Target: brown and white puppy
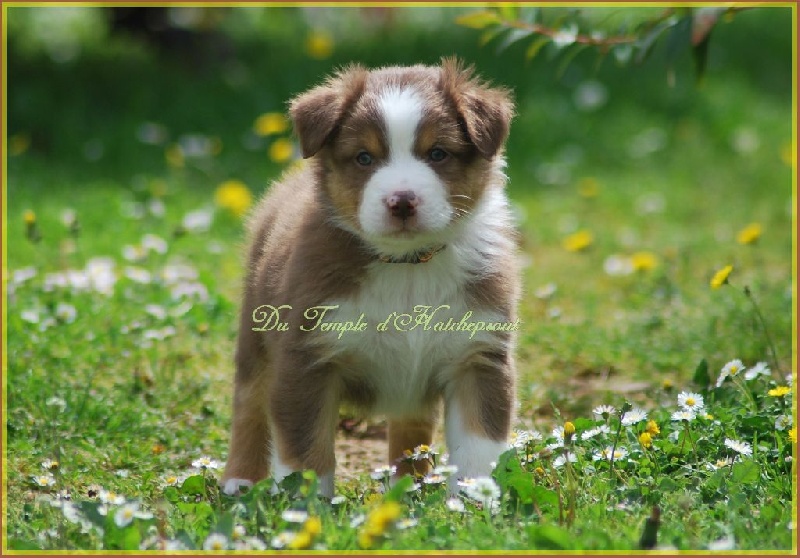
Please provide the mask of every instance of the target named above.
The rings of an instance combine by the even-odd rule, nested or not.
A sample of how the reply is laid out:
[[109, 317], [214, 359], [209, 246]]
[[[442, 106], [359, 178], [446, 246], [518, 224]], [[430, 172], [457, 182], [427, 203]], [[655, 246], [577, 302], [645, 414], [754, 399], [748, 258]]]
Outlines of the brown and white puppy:
[[[390, 67], [371, 70], [351, 65], [292, 101], [290, 111], [307, 165], [284, 176], [259, 203], [250, 222], [251, 245], [238, 342], [231, 447], [222, 483], [229, 494], [272, 473], [277, 482], [296, 470], [313, 469], [319, 475], [322, 494], [333, 495], [334, 443], [339, 407], [343, 403], [388, 417], [389, 459], [393, 465], [406, 449], [430, 443], [440, 402], [444, 400], [446, 444], [459, 478], [490, 474], [491, 464], [505, 450], [515, 404], [514, 329], [500, 326], [472, 332], [432, 327], [438, 321], [465, 322], [513, 324], [519, 287], [513, 228], [506, 197], [503, 150], [514, 108], [508, 91], [486, 85], [454, 59], [444, 59], [441, 66]], [[324, 330], [322, 322], [359, 322], [368, 324], [359, 331]], [[266, 328], [264, 305], [280, 306], [280, 326]]]

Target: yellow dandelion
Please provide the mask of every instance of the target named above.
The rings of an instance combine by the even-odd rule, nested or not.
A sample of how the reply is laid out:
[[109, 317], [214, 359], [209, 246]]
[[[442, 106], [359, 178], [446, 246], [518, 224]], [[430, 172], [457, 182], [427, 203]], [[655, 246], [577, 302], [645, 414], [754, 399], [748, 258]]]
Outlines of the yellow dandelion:
[[635, 271], [649, 271], [655, 268], [658, 264], [658, 258], [653, 253], [645, 251], [635, 253], [631, 257], [631, 265]]
[[788, 166], [793, 167], [796, 165], [796, 148], [792, 142], [787, 142], [781, 149], [780, 155], [782, 162]]
[[306, 36], [305, 47], [306, 53], [312, 58], [319, 60], [323, 60], [328, 58], [333, 54], [334, 44], [332, 37], [328, 34], [318, 30], [314, 30]]
[[570, 252], [578, 252], [587, 249], [594, 241], [593, 235], [589, 231], [582, 230], [567, 236], [563, 241], [563, 247]]
[[733, 265], [728, 265], [715, 273], [713, 277], [710, 282], [710, 286], [715, 289], [716, 289], [727, 283], [730, 275], [733, 270]]
[[645, 431], [640, 434], [639, 439], [639, 443], [645, 448], [650, 448], [652, 445], [652, 437], [650, 433]]
[[668, 390], [672, 389], [674, 385], [672, 380], [670, 379], [664, 379], [662, 383], [662, 389], [667, 390]]
[[23, 215], [23, 219], [26, 225], [33, 225], [36, 221], [36, 215], [34, 211], [30, 210], [26, 210]]
[[316, 516], [312, 516], [307, 519], [304, 524], [303, 529], [305, 532], [312, 536], [315, 536], [320, 534], [322, 530], [322, 526], [320, 518]]
[[228, 180], [220, 185], [216, 190], [214, 196], [216, 204], [221, 207], [230, 211], [238, 217], [244, 215], [251, 205], [252, 201], [252, 194], [245, 184], [237, 180]]
[[279, 134], [286, 132], [288, 130], [289, 124], [288, 120], [283, 113], [275, 112], [261, 114], [255, 121], [253, 127], [254, 132], [258, 135], [263, 136], [267, 136]]
[[782, 397], [791, 393], [792, 388], [788, 386], [780, 386], [775, 388], [768, 391], [768, 395], [772, 397]]
[[797, 442], [796, 435], [796, 427], [792, 427], [788, 432], [788, 438], [792, 443], [796, 443]]
[[372, 537], [382, 536], [395, 520], [400, 517], [401, 511], [401, 506], [396, 502], [388, 501], [382, 503], [369, 514], [365, 522], [364, 531]]
[[268, 154], [272, 161], [278, 163], [285, 163], [290, 160], [291, 160], [294, 153], [294, 145], [291, 140], [284, 138], [278, 138], [270, 145]]
[[159, 443], [157, 443], [152, 446], [151, 451], [154, 455], [158, 455], [163, 453], [166, 449], [164, 445]]
[[165, 151], [165, 158], [168, 165], [174, 168], [181, 168], [184, 166], [185, 162], [183, 151], [179, 145], [173, 144], [168, 147]]
[[576, 429], [575, 424], [569, 421], [564, 422], [564, 434], [567, 435], [571, 435], [575, 434]]
[[367, 533], [363, 531], [361, 531], [358, 536], [358, 543], [360, 547], [364, 549], [370, 549], [373, 543], [373, 538]]
[[307, 532], [303, 530], [297, 533], [287, 545], [287, 549], [293, 550], [297, 550], [306, 549], [311, 545], [312, 540], [312, 536]]
[[599, 183], [597, 179], [593, 177], [585, 177], [580, 180], [578, 184], [578, 192], [581, 197], [588, 198], [593, 198], [597, 196], [599, 192]]
[[646, 425], [646, 432], [653, 436], [660, 434], [660, 429], [657, 423], [653, 420], [649, 420]]
[[707, 413], [703, 415], [703, 418], [707, 420], [714, 420], [714, 415], [710, 414], [711, 413]]
[[753, 244], [759, 239], [762, 233], [762, 226], [758, 223], [751, 223], [741, 230], [737, 235], [737, 242], [741, 244]]
[[8, 153], [12, 156], [17, 156], [22, 154], [28, 150], [32, 141], [28, 134], [21, 133], [11, 136], [8, 140]]

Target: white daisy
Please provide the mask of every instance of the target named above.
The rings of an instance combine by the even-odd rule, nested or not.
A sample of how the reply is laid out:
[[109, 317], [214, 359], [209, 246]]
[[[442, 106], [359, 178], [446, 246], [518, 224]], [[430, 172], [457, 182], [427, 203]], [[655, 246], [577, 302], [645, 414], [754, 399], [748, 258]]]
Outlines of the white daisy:
[[682, 409], [691, 411], [695, 413], [701, 413], [704, 409], [704, 400], [702, 395], [690, 392], [682, 391], [678, 396], [678, 404]]
[[208, 551], [212, 551], [227, 550], [229, 542], [227, 537], [225, 535], [218, 533], [211, 533], [206, 539], [203, 545], [203, 549]]
[[446, 507], [451, 511], [459, 513], [463, 513], [465, 510], [465, 506], [462, 500], [457, 498], [453, 497], [446, 500]]
[[771, 376], [771, 371], [768, 366], [766, 362], [759, 362], [751, 368], [746, 371], [744, 375], [745, 379], [749, 381], [754, 379], [761, 375], [767, 376]]
[[488, 477], [477, 477], [474, 482], [464, 490], [467, 496], [481, 503], [485, 506], [497, 501], [501, 495], [500, 489], [492, 478]]
[[611, 460], [613, 454], [613, 460], [616, 461], [624, 458], [628, 456], [628, 451], [626, 448], [622, 447], [613, 448], [612, 446], [607, 446], [607, 447], [593, 454], [592, 458], [594, 461], [603, 460]]
[[592, 413], [596, 415], [601, 418], [605, 419], [614, 414], [616, 410], [613, 406], [609, 405], [600, 405], [592, 410]]
[[746, 442], [726, 438], [724, 442], [725, 446], [740, 454], [747, 456], [751, 456], [753, 452], [751, 445]]
[[720, 387], [726, 378], [730, 376], [732, 377], [738, 375], [746, 369], [741, 360], [735, 359], [726, 364], [721, 370], [720, 374], [717, 380], [716, 387]]
[[428, 484], [441, 484], [447, 482], [447, 477], [443, 475], [435, 473], [424, 476], [423, 483]]
[[105, 504], [116, 505], [123, 505], [125, 502], [125, 497], [112, 491], [102, 489], [99, 491], [98, 498], [101, 503]]
[[775, 424], [775, 429], [781, 431], [785, 430], [793, 426], [793, 417], [789, 415], [781, 415], [776, 419]]
[[346, 497], [345, 497], [341, 495], [339, 495], [332, 497], [330, 503], [335, 506], [343, 503], [346, 502]]
[[206, 456], [203, 456], [198, 459], [192, 462], [192, 467], [202, 469], [218, 469], [220, 464], [216, 461]]
[[441, 465], [434, 468], [433, 473], [446, 476], [449, 476], [457, 473], [458, 469], [457, 465]]
[[54, 476], [50, 473], [46, 473], [42, 475], [35, 475], [31, 478], [35, 484], [40, 487], [49, 487], [55, 485], [56, 481]]
[[115, 524], [119, 527], [125, 527], [131, 524], [134, 518], [145, 519], [149, 519], [153, 517], [152, 513], [140, 511], [139, 507], [139, 503], [135, 502], [125, 504], [119, 508], [115, 514], [114, 519]]
[[386, 465], [375, 469], [369, 474], [373, 480], [380, 480], [387, 479], [396, 473], [397, 467], [393, 466]]
[[308, 516], [308, 512], [301, 510], [290, 510], [292, 509], [283, 511], [281, 516], [283, 520], [292, 523], [303, 523], [307, 520]]
[[671, 416], [671, 421], [685, 421], [690, 422], [696, 419], [696, 414], [692, 411], [687, 409], [683, 409], [673, 413]]
[[405, 518], [400, 520], [395, 523], [395, 527], [400, 530], [407, 529], [416, 526], [418, 522], [415, 518]]
[[637, 407], [633, 407], [630, 411], [626, 412], [622, 418], [621, 422], [623, 426], [630, 426], [638, 423], [642, 421], [647, 420], [647, 412], [642, 409]]
[[568, 453], [557, 456], [553, 462], [553, 466], [557, 468], [562, 467], [568, 460], [571, 464], [577, 462], [577, 458], [575, 454], [571, 452], [566, 452]]

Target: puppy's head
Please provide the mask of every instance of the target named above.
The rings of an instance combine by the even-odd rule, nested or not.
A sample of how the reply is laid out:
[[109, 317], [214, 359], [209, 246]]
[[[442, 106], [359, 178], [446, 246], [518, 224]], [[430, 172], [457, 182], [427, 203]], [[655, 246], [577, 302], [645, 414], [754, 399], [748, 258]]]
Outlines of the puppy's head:
[[508, 91], [487, 86], [454, 59], [445, 59], [440, 67], [392, 67], [369, 71], [359, 66], [346, 67], [326, 82], [293, 100], [290, 110], [305, 159], [314, 156], [320, 160], [323, 193], [330, 202], [338, 222], [362, 237], [382, 253], [398, 255], [425, 248], [446, 238], [453, 225], [470, 213], [489, 185], [496, 186], [503, 164], [502, 149], [513, 113], [513, 105]]

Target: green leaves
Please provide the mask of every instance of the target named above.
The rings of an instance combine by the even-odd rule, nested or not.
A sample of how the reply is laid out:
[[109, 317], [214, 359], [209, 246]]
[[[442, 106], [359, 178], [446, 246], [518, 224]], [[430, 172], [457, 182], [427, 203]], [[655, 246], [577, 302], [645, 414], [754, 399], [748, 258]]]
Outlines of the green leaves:
[[502, 21], [496, 12], [486, 10], [482, 11], [474, 12], [461, 16], [456, 19], [456, 23], [463, 26], [475, 29], [484, 29], [489, 26], [497, 24]]

